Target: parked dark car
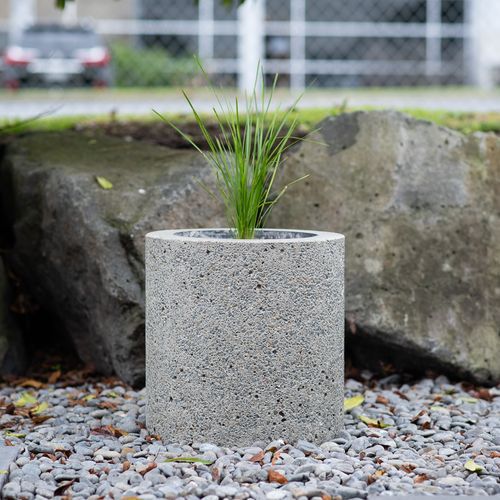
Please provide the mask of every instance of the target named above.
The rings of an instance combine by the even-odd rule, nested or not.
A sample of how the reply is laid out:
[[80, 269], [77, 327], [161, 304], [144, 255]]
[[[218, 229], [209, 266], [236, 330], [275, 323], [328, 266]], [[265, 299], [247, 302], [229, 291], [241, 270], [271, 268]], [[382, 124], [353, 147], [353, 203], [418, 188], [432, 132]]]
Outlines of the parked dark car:
[[101, 39], [93, 30], [79, 26], [65, 26], [58, 24], [37, 24], [25, 29], [17, 39], [11, 40], [5, 51], [3, 61], [3, 85], [9, 88], [18, 88], [22, 86], [49, 86], [53, 85], [94, 86], [109, 86], [112, 82], [112, 73], [110, 52]]

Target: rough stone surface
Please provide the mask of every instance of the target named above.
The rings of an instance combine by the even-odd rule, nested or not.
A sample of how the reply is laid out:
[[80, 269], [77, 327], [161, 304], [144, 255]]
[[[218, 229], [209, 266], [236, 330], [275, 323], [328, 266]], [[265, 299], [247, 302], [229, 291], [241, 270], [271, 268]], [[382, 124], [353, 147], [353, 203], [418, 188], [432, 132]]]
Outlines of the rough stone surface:
[[[306, 142], [289, 155], [286, 171], [290, 180], [308, 172], [309, 178], [292, 186], [272, 212], [269, 226], [337, 231], [347, 235], [347, 350], [358, 362], [379, 366], [381, 362], [421, 371], [431, 367], [483, 382], [500, 381], [499, 349], [500, 197], [500, 139], [492, 135], [466, 136], [392, 112], [353, 113], [324, 121], [317, 138], [328, 147]], [[168, 228], [224, 226], [223, 207], [218, 207], [196, 182], [199, 178], [209, 182], [209, 170], [196, 152], [178, 151], [116, 139], [87, 137], [82, 133], [39, 133], [18, 138], [7, 146], [0, 170], [1, 230], [12, 234], [13, 247], [8, 260], [11, 268], [42, 306], [56, 314], [72, 337], [82, 358], [95, 364], [103, 372], [115, 371], [125, 380], [140, 385], [144, 372], [143, 239], [145, 232]], [[103, 190], [95, 183], [95, 175], [103, 175], [113, 183], [112, 190]]]
[[0, 257], [0, 375], [13, 374], [18, 374], [23, 370], [25, 361], [24, 356], [24, 347], [22, 341], [21, 334], [9, 311], [8, 305], [10, 300], [6, 273], [2, 259]]
[[224, 446], [233, 444], [250, 446], [253, 442], [281, 437], [287, 440], [305, 439], [318, 443], [335, 438], [341, 428], [343, 411], [344, 329], [344, 236], [332, 233], [300, 233], [264, 230], [258, 239], [244, 240], [220, 237], [220, 231], [200, 231], [194, 237], [191, 231], [159, 231], [146, 235], [146, 383], [148, 392], [147, 429], [167, 439], [182, 443], [211, 441]]
[[[54, 314], [71, 337], [81, 358], [105, 373], [115, 372], [124, 380], [134, 385], [141, 385], [144, 381], [144, 325], [143, 270], [144, 234], [152, 230], [180, 227], [220, 226], [223, 221], [223, 211], [199, 185], [198, 179], [210, 183], [209, 172], [198, 153], [191, 151], [179, 151], [103, 137], [91, 138], [76, 132], [34, 134], [19, 138], [7, 147], [0, 170], [0, 188], [3, 201], [3, 216], [7, 221], [14, 245], [8, 257], [10, 264], [32, 296], [45, 308]], [[103, 176], [113, 184], [113, 189], [105, 190], [96, 183], [95, 176]]]
[[270, 223], [273, 227], [296, 227], [340, 232], [346, 235], [346, 309], [349, 328], [347, 339], [348, 351], [365, 364], [379, 365], [381, 361], [407, 369], [433, 368], [486, 383], [500, 381], [500, 138], [490, 134], [463, 135], [395, 112], [358, 112], [324, 120], [313, 138], [327, 144], [324, 148], [312, 142], [303, 142], [287, 159], [286, 181], [308, 174], [309, 178], [292, 186], [272, 215]]

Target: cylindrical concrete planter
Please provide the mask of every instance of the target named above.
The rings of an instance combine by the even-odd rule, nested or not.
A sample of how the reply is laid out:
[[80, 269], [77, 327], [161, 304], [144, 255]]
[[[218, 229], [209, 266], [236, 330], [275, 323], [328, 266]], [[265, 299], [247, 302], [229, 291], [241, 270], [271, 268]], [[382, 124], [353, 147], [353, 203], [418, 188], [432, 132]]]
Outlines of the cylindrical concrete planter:
[[344, 236], [336, 233], [290, 230], [260, 230], [253, 240], [233, 239], [229, 230], [221, 229], [157, 231], [146, 236], [146, 356], [147, 428], [172, 443], [211, 442], [221, 445], [249, 445], [258, 440], [265, 441], [281, 438], [291, 441], [304, 439], [319, 443], [334, 438], [342, 426], [343, 414], [344, 340]]

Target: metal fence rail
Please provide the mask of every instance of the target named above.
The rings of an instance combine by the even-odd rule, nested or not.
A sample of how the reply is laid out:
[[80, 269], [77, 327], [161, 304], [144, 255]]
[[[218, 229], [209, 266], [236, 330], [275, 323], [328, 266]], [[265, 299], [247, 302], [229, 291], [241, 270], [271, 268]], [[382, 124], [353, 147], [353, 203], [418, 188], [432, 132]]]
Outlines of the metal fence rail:
[[[198, 54], [206, 69], [223, 83], [248, 88], [253, 84], [257, 62], [261, 61], [267, 74], [281, 73], [280, 84], [299, 90], [309, 85], [322, 86], [349, 86], [475, 84], [487, 87], [495, 84], [500, 63], [500, 0], [348, 0], [248, 0], [240, 9], [224, 9], [217, 0], [200, 0], [197, 4], [188, 0], [135, 0], [127, 3], [130, 13], [120, 9], [120, 2], [109, 2], [116, 5], [116, 14], [111, 10], [106, 17], [95, 17], [91, 20], [98, 32], [105, 36], [113, 49], [118, 47], [115, 65], [121, 65], [118, 85], [198, 84], [191, 58], [193, 53]], [[144, 52], [149, 67], [126, 66], [131, 51]], [[78, 0], [74, 8], [74, 20], [85, 20], [84, 4]], [[156, 71], [159, 76], [148, 79], [147, 75]]]

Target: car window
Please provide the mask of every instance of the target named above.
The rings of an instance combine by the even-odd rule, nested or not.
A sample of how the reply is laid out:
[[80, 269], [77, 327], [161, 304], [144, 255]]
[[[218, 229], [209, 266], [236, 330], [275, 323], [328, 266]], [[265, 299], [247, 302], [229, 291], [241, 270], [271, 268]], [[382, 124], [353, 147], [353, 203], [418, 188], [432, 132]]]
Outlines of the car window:
[[36, 48], [44, 50], [55, 50], [57, 49], [67, 51], [94, 47], [100, 45], [98, 37], [92, 33], [79, 33], [57, 32], [44, 32], [40, 33], [30, 32], [26, 32], [21, 37], [19, 44], [20, 46], [28, 48]]

